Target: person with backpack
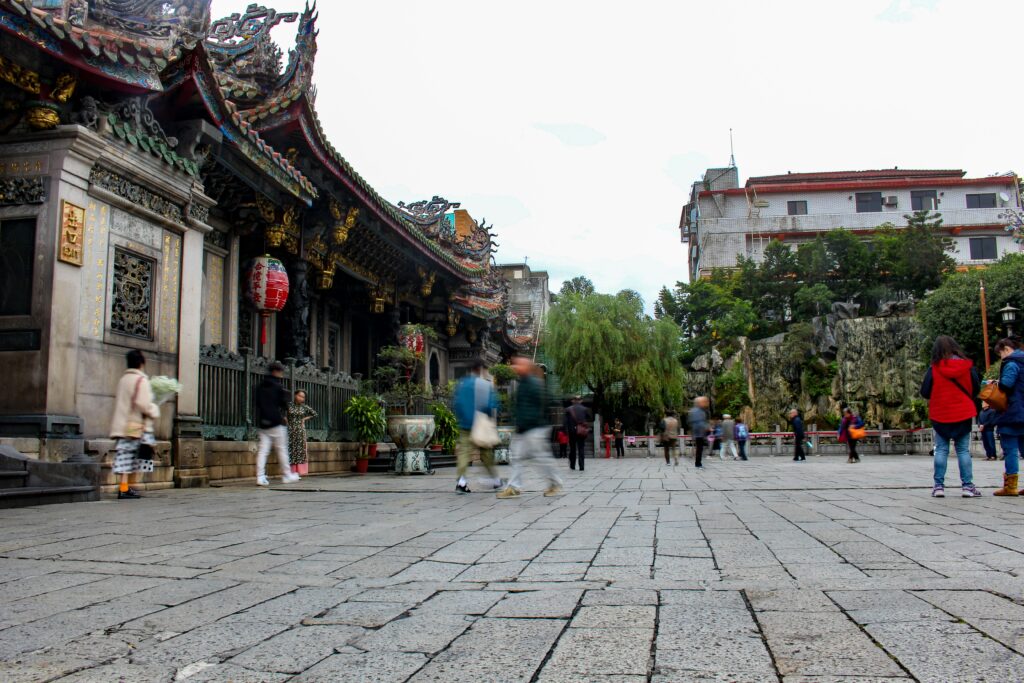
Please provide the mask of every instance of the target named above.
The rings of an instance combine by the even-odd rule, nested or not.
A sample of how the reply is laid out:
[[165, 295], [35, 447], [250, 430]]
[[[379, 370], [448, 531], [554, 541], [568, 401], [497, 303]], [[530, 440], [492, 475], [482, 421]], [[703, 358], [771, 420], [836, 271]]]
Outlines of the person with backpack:
[[734, 430], [735, 436], [735, 441], [738, 447], [739, 457], [740, 461], [747, 461], [746, 446], [749, 439], [749, 430], [742, 417], [737, 417]]
[[950, 440], [954, 443], [958, 461], [963, 497], [976, 497], [981, 495], [973, 482], [973, 470], [970, 452], [970, 441], [972, 424], [979, 411], [976, 399], [980, 386], [980, 378], [974, 366], [954, 339], [946, 335], [939, 335], [933, 344], [931, 364], [925, 374], [920, 394], [929, 401], [929, 416], [933, 427], [935, 444], [934, 453], [934, 482], [931, 497], [945, 497], [944, 482], [947, 466]]
[[994, 493], [998, 496], [1009, 496], [1018, 495], [1019, 460], [1021, 444], [1024, 439], [1024, 354], [1010, 338], [999, 340], [994, 349], [1001, 359], [998, 387], [1007, 397], [1006, 409], [997, 415], [996, 426], [1004, 456], [1004, 486]]
[[670, 458], [674, 456], [674, 463], [676, 467], [679, 461], [678, 452], [676, 449], [680, 430], [680, 425], [678, 420], [674, 411], [669, 410], [659, 424], [660, 440], [664, 450], [664, 457], [666, 465], [670, 464]]
[[860, 461], [856, 448], [857, 439], [853, 438], [850, 432], [851, 428], [862, 428], [864, 424], [862, 419], [854, 413], [853, 408], [847, 407], [843, 409], [843, 416], [838, 431], [838, 442], [847, 444], [848, 452], [848, 463], [859, 463]]
[[998, 459], [997, 455], [995, 435], [996, 431], [996, 422], [998, 418], [998, 413], [986, 402], [982, 400], [982, 410], [978, 418], [979, 430], [987, 461], [993, 461]]

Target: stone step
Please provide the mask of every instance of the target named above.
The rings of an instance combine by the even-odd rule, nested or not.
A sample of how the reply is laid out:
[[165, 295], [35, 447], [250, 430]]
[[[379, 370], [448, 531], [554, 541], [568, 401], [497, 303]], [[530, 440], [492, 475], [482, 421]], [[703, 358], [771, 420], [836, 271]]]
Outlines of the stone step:
[[0, 470], [0, 490], [23, 487], [26, 479], [29, 475], [28, 470]]
[[99, 500], [99, 492], [96, 486], [59, 486], [55, 487], [28, 487], [6, 488], [0, 489], [0, 509], [50, 504], [94, 501]]

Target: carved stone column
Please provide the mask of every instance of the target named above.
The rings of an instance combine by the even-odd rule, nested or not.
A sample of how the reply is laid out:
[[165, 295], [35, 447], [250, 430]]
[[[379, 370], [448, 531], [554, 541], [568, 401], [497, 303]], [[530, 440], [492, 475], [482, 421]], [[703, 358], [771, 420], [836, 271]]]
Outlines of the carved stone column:
[[202, 280], [204, 245], [203, 234], [196, 230], [188, 230], [184, 236], [181, 283], [178, 362], [178, 378], [182, 385], [177, 404], [178, 412], [173, 430], [172, 441], [175, 485], [180, 488], [203, 486], [208, 483], [209, 477], [205, 459], [205, 446], [202, 433], [202, 418], [199, 414], [199, 374], [202, 286]]

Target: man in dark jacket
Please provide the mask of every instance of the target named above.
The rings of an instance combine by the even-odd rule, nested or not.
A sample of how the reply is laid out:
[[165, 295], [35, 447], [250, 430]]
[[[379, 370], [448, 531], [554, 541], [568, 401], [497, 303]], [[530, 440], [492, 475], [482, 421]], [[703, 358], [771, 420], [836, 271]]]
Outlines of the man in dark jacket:
[[788, 418], [791, 423], [794, 434], [794, 461], [803, 461], [807, 459], [804, 450], [804, 445], [806, 434], [803, 420], [797, 409], [792, 409], [789, 413]]
[[707, 410], [709, 406], [709, 399], [705, 396], [698, 396], [694, 401], [693, 405], [688, 414], [687, 418], [694, 446], [694, 452], [695, 468], [703, 468], [702, 458], [709, 429]]
[[524, 465], [538, 466], [549, 483], [544, 496], [556, 496], [562, 492], [562, 484], [554, 467], [553, 459], [548, 443], [551, 426], [546, 414], [547, 402], [542, 370], [528, 357], [518, 355], [513, 358], [512, 367], [520, 377], [515, 399], [516, 433], [512, 441], [510, 457], [513, 472], [507, 486], [496, 495], [501, 499], [517, 497], [522, 493], [522, 470]]
[[257, 484], [261, 486], [269, 486], [269, 481], [266, 475], [266, 464], [271, 447], [277, 452], [283, 483], [291, 483], [299, 480], [299, 475], [290, 471], [288, 452], [288, 443], [286, 415], [290, 397], [288, 392], [281, 383], [284, 373], [284, 366], [277, 361], [269, 366], [270, 373], [258, 387], [255, 401], [258, 425]]
[[580, 396], [575, 396], [570, 405], [564, 410], [564, 427], [569, 438], [569, 459], [570, 469], [575, 470], [578, 462], [580, 472], [584, 470], [584, 461], [585, 445], [589, 430], [588, 412]]

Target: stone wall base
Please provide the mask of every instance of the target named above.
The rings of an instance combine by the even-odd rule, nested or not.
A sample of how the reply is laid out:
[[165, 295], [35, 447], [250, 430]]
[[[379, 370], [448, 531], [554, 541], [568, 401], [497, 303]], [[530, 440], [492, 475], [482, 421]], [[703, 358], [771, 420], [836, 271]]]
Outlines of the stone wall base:
[[[203, 441], [205, 476], [191, 477], [187, 468], [177, 469], [172, 465], [171, 441], [157, 441], [154, 473], [145, 475], [136, 488], [140, 490], [156, 490], [177, 487], [202, 486], [212, 483], [255, 478], [257, 442]], [[358, 452], [358, 444], [347, 442], [311, 442], [308, 446], [310, 475], [320, 475], [348, 473], [352, 471]], [[100, 485], [103, 492], [116, 492], [119, 478], [112, 471], [115, 441], [108, 439], [94, 439], [86, 442], [86, 451], [100, 466]], [[267, 473], [270, 477], [281, 476], [276, 458], [272, 454], [268, 460]]]

